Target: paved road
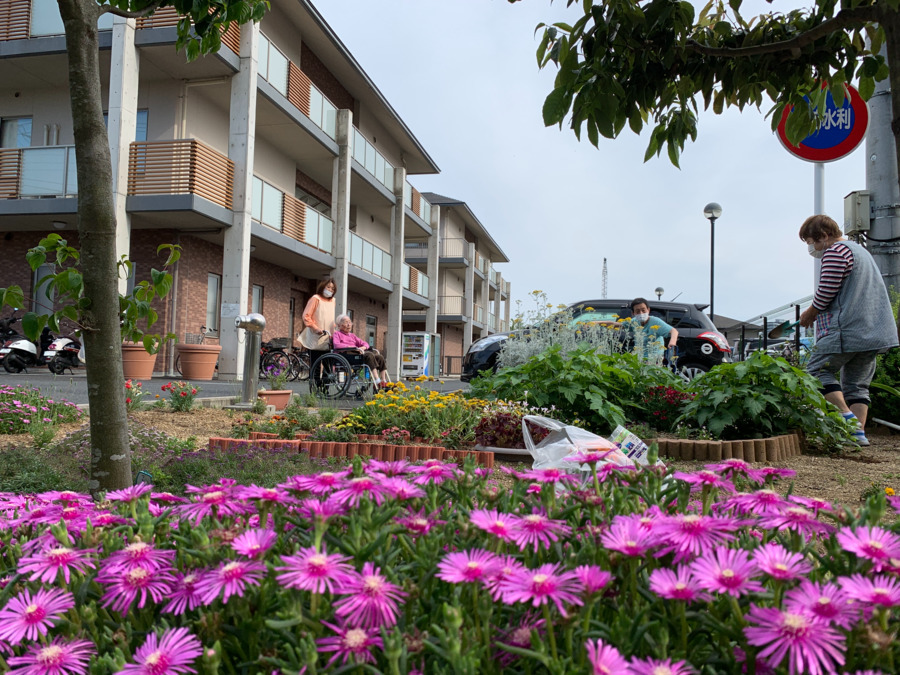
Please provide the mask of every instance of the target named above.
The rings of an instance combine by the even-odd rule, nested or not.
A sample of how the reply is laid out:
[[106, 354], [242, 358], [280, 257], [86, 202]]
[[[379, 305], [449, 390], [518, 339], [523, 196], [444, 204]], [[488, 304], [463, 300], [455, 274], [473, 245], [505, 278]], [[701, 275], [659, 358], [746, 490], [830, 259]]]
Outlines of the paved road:
[[[29, 385], [40, 389], [43, 395], [51, 398], [62, 399], [78, 404], [87, 404], [88, 400], [86, 378], [84, 369], [76, 369], [75, 374], [54, 375], [45, 369], [34, 369], [27, 373], [11, 374], [0, 368], [0, 385]], [[227, 397], [239, 399], [242, 393], [242, 382], [234, 380], [217, 380], [196, 382], [200, 390], [199, 398], [212, 398]], [[451, 391], [468, 388], [468, 384], [460, 381], [457, 377], [437, 381], [417, 383], [407, 382], [408, 386], [420, 385], [424, 389], [443, 391]], [[142, 380], [142, 388], [146, 392], [144, 401], [153, 401], [156, 393], [164, 395], [160, 390], [161, 386], [176, 378], [155, 377], [150, 380]], [[288, 382], [287, 386], [300, 396], [310, 391], [306, 382]], [[354, 408], [361, 403], [354, 400], [347, 399], [336, 402], [338, 408]]]

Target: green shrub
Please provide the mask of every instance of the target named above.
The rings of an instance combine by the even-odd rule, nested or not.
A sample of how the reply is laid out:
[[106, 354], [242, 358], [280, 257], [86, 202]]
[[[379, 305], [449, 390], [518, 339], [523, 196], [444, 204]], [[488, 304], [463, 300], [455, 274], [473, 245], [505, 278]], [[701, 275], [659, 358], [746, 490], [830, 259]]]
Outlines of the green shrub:
[[[900, 397], [886, 391], [873, 387], [870, 392], [871, 402], [870, 416], [879, 418], [900, 425]], [[878, 355], [876, 372], [872, 384], [878, 384], [900, 389], [900, 349], [893, 349], [886, 353]]]
[[0, 390], [0, 434], [16, 434], [27, 433], [33, 424], [40, 423], [54, 425], [76, 421], [84, 415], [74, 404], [66, 401], [56, 401], [43, 396], [39, 389], [21, 385], [17, 386], [1, 385]]
[[30, 447], [11, 447], [0, 451], [0, 492], [25, 493], [37, 493], [54, 490], [66, 490], [87, 491], [88, 474], [78, 472], [78, 461], [70, 457], [62, 459], [51, 452], [40, 451]]
[[774, 358], [762, 352], [755, 352], [746, 361], [720, 365], [693, 380], [688, 388], [696, 397], [685, 404], [679, 422], [699, 427], [705, 426], [714, 437], [724, 439], [756, 438], [777, 435], [800, 429], [806, 434], [807, 440], [826, 449], [835, 449], [847, 443], [852, 426], [841, 417], [836, 408], [826, 401], [820, 392], [818, 380], [780, 358]]

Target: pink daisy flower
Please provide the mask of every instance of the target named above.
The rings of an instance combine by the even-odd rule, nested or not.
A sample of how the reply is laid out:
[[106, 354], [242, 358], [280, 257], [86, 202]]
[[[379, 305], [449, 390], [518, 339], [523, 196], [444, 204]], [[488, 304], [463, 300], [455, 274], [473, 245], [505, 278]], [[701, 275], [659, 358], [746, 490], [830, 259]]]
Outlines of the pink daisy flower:
[[346, 506], [335, 501], [331, 498], [325, 500], [321, 500], [312, 498], [307, 498], [302, 501], [298, 510], [301, 515], [311, 520], [318, 520], [326, 522], [333, 517], [344, 515], [348, 510]]
[[256, 561], [226, 561], [221, 562], [218, 568], [210, 571], [202, 577], [198, 584], [197, 590], [204, 605], [209, 605], [213, 602], [222, 594], [222, 601], [224, 605], [233, 594], [243, 598], [244, 593], [248, 586], [258, 586], [267, 569], [264, 564]]
[[551, 520], [542, 510], [535, 508], [531, 514], [518, 517], [517, 528], [512, 534], [512, 540], [522, 551], [531, 546], [536, 553], [541, 546], [548, 547], [554, 542], [558, 541], [560, 536], [567, 536], [571, 534], [571, 529], [564, 520]]
[[823, 510], [828, 511], [833, 511], [834, 507], [832, 503], [827, 500], [796, 495], [788, 495], [788, 500], [805, 508], [809, 509], [818, 515], [818, 512]]
[[719, 463], [707, 464], [703, 467], [709, 470], [718, 472], [722, 474], [732, 476], [736, 474], [747, 475], [752, 468], [750, 464], [742, 460], [736, 459], [729, 459]]
[[49, 645], [33, 644], [23, 656], [7, 658], [8, 666], [16, 666], [9, 671], [10, 675], [84, 675], [87, 671], [88, 661], [95, 648], [91, 642], [82, 640], [67, 641], [57, 636]]
[[796, 471], [787, 468], [771, 467], [764, 467], [757, 469], [751, 469], [748, 473], [748, 478], [760, 482], [764, 482], [770, 479], [791, 478], [796, 476]]
[[155, 492], [151, 494], [151, 500], [155, 502], [178, 504], [188, 503], [189, 499], [175, 495], [169, 492], [163, 492], [157, 493]]
[[752, 493], [739, 493], [725, 500], [724, 504], [725, 508], [741, 514], [756, 513], [779, 513], [792, 505], [778, 493], [772, 490], [758, 490]]
[[678, 514], [661, 519], [654, 527], [654, 532], [659, 536], [659, 542], [667, 546], [659, 555], [674, 551], [676, 563], [714, 548], [734, 539], [733, 532], [739, 528], [739, 524], [732, 519], [688, 513], [690, 514]]
[[813, 535], [821, 533], [829, 533], [834, 530], [834, 526], [818, 521], [815, 514], [799, 505], [786, 508], [782, 513], [762, 514], [758, 523], [761, 528], [779, 530], [786, 529], [805, 535]]
[[431, 482], [435, 484], [439, 484], [445, 481], [453, 479], [461, 473], [454, 464], [433, 463], [427, 464], [423, 466], [412, 466], [410, 472], [418, 475], [411, 481], [416, 484], [425, 484]]
[[235, 495], [238, 499], [247, 500], [251, 500], [271, 504], [287, 505], [296, 503], [296, 499], [290, 495], [283, 489], [268, 487], [260, 487], [255, 485], [241, 486], [235, 490]]
[[616, 451], [615, 446], [608, 449], [602, 450], [580, 450], [563, 458], [564, 461], [580, 464], [594, 465], [603, 460], [610, 454]]
[[859, 612], [857, 607], [849, 601], [847, 594], [838, 586], [832, 583], [815, 583], [803, 578], [798, 586], [788, 591], [785, 595], [784, 606], [787, 611], [795, 613], [805, 611], [827, 622], [831, 622], [845, 629], [851, 628], [857, 621], [859, 617]]
[[631, 675], [693, 675], [696, 671], [685, 661], [674, 661], [670, 659], [658, 660], [650, 658], [646, 659], [640, 659], [636, 658], [631, 661], [627, 671]]
[[362, 477], [351, 478], [345, 481], [341, 484], [340, 489], [334, 492], [331, 498], [336, 502], [353, 508], [357, 507], [363, 497], [370, 498], [374, 500], [380, 506], [385, 500], [386, 491], [383, 487], [377, 480], [370, 476], [360, 476]]
[[352, 566], [348, 564], [349, 558], [339, 554], [328, 555], [323, 546], [322, 552], [317, 552], [313, 546], [299, 550], [296, 554], [288, 556], [280, 556], [285, 567], [277, 567], [275, 571], [282, 572], [275, 577], [279, 583], [288, 588], [293, 588], [310, 591], [316, 593], [335, 592], [335, 586], [341, 586], [353, 580], [355, 572]]
[[321, 623], [336, 633], [336, 635], [317, 639], [316, 643], [320, 652], [335, 652], [325, 666], [330, 666], [339, 660], [344, 665], [364, 663], [374, 663], [375, 660], [371, 652], [372, 647], [383, 648], [383, 643], [378, 634], [377, 627], [372, 628], [337, 626], [324, 621]]
[[585, 644], [588, 654], [588, 658], [592, 668], [593, 675], [611, 675], [628, 672], [628, 662], [620, 653], [616, 648], [603, 642], [601, 639], [595, 640], [588, 640]]
[[279, 487], [301, 491], [307, 491], [316, 495], [322, 495], [330, 493], [341, 484], [346, 477], [350, 475], [350, 469], [337, 472], [323, 472], [318, 474], [306, 475], [296, 475], [291, 477], [287, 483], [279, 485]]
[[900, 580], [888, 575], [879, 575], [872, 577], [866, 577], [861, 574], [855, 574], [848, 578], [843, 578], [839, 580], [842, 588], [847, 594], [849, 598], [866, 603], [890, 608], [900, 605]]
[[173, 550], [163, 550], [155, 548], [152, 544], [140, 541], [136, 541], [113, 553], [102, 563], [102, 574], [117, 574], [137, 568], [152, 570], [170, 567], [177, 553]]
[[752, 580], [754, 576], [759, 573], [759, 569], [755, 563], [751, 561], [748, 553], [740, 549], [729, 549], [718, 547], [711, 553], [697, 559], [691, 565], [691, 570], [701, 588], [718, 593], [722, 593], [737, 597], [748, 593], [764, 591], [762, 586], [758, 581]]
[[861, 527], [851, 531], [847, 528], [841, 530], [835, 535], [838, 542], [843, 549], [873, 562], [878, 566], [893, 557], [900, 557], [900, 537], [888, 531], [878, 527]]
[[650, 590], [660, 597], [671, 600], [677, 600], [689, 602], [698, 601], [709, 601], [710, 595], [704, 592], [692, 573], [690, 567], [686, 565], [681, 565], [673, 569], [659, 568], [650, 573], [649, 580]]
[[683, 472], [677, 471], [673, 473], [673, 477], [692, 485], [692, 490], [696, 491], [705, 488], [717, 488], [725, 491], [732, 492], [736, 489], [731, 481], [712, 471], [708, 470], [702, 470], [695, 472]]
[[74, 606], [74, 596], [70, 593], [59, 589], [39, 590], [33, 594], [27, 589], [10, 599], [0, 611], [0, 639], [15, 645], [20, 643], [25, 639], [36, 642], [40, 636], [46, 635], [55, 620], [61, 617], [63, 613]]
[[145, 483], [140, 483], [123, 489], [110, 492], [105, 495], [106, 500], [115, 502], [132, 503], [137, 501], [148, 493], [152, 492], [153, 486]]
[[416, 537], [427, 534], [434, 526], [445, 524], [446, 521], [436, 519], [426, 512], [424, 507], [415, 512], [409, 512], [406, 516], [397, 518], [396, 522], [404, 527], [411, 536]]
[[381, 485], [387, 496], [392, 499], [401, 500], [407, 500], [426, 497], [426, 493], [421, 487], [412, 484], [403, 478], [397, 477], [389, 477], [381, 479]]
[[277, 535], [272, 529], [254, 529], [246, 531], [234, 539], [231, 543], [231, 548], [239, 554], [252, 559], [256, 559], [262, 556], [270, 549], [277, 539]]
[[352, 618], [355, 624], [370, 628], [377, 628], [381, 626], [392, 626], [396, 624], [398, 613], [398, 603], [407, 596], [398, 586], [389, 582], [371, 562], [365, 562], [361, 573], [351, 574], [349, 580], [343, 583], [336, 592], [345, 596], [334, 605], [335, 614], [344, 620]]
[[804, 612], [783, 612], [776, 608], [760, 607], [753, 605], [745, 618], [751, 625], [744, 629], [749, 644], [760, 647], [759, 656], [778, 668], [787, 656], [790, 675], [827, 675], [839, 671], [839, 666], [843, 666], [845, 645], [843, 636], [839, 631], [811, 614]]
[[102, 605], [122, 613], [126, 612], [135, 599], [139, 598], [138, 607], [143, 609], [149, 596], [153, 602], [160, 603], [171, 591], [174, 578], [168, 570], [138, 567], [128, 570], [116, 568], [104, 570], [96, 578], [97, 582], [108, 586], [101, 600]]
[[583, 605], [580, 594], [585, 589], [576, 572], [563, 570], [561, 565], [547, 563], [534, 570], [522, 568], [514, 571], [498, 585], [504, 604], [514, 604], [518, 602], [530, 603], [535, 607], [541, 606], [553, 601], [562, 615], [566, 616], [564, 604]]
[[491, 576], [500, 564], [495, 554], [481, 549], [473, 549], [468, 551], [448, 553], [438, 564], [438, 570], [437, 577], [449, 583], [468, 583], [484, 581]]
[[20, 559], [17, 571], [23, 575], [31, 572], [30, 581], [40, 581], [49, 585], [56, 581], [60, 571], [66, 584], [70, 582], [72, 571], [83, 575], [88, 568], [96, 568], [89, 556], [96, 551], [92, 549], [78, 550], [62, 546], [54, 542], [53, 546], [49, 547], [34, 555], [24, 556]]
[[[536, 631], [540, 637], [544, 632], [545, 619], [538, 618], [532, 611], [522, 617], [519, 624], [502, 632], [495, 642], [500, 644], [521, 648], [531, 649], [532, 633]], [[505, 669], [507, 668], [520, 657], [516, 654], [502, 650], [497, 653], [497, 658]]]
[[205, 572], [201, 570], [193, 570], [185, 574], [178, 571], [169, 596], [169, 601], [162, 610], [163, 613], [169, 613], [180, 615], [189, 610], [194, 610], [203, 603], [197, 586]]
[[523, 564], [511, 556], [497, 556], [497, 566], [484, 585], [494, 600], [498, 602], [502, 600], [502, 595], [501, 586], [505, 580], [510, 578], [517, 573], [526, 573], [527, 571]]
[[190, 633], [187, 628], [181, 627], [165, 631], [159, 639], [154, 632], [148, 635], [143, 645], [137, 649], [134, 655], [135, 664], [128, 664], [114, 675], [175, 675], [197, 672], [190, 666], [204, 651], [199, 639]]
[[578, 481], [575, 477], [560, 469], [553, 468], [547, 469], [532, 469], [519, 475], [519, 479], [534, 481], [538, 483], [549, 483], [553, 484], [562, 483], [574, 484]]
[[470, 519], [473, 524], [480, 529], [490, 533], [505, 541], [512, 541], [514, 534], [518, 531], [519, 525], [519, 520], [517, 516], [510, 514], [500, 513], [495, 509], [490, 510], [484, 509], [479, 509], [470, 512]]
[[575, 574], [584, 587], [584, 593], [590, 595], [596, 593], [604, 589], [609, 583], [613, 576], [608, 572], [595, 565], [583, 565], [575, 568]]
[[654, 530], [644, 526], [639, 517], [618, 515], [613, 518], [610, 528], [600, 536], [601, 543], [606, 549], [614, 550], [631, 557], [643, 557], [646, 552], [657, 544], [657, 536]]
[[188, 485], [185, 491], [191, 494], [192, 502], [176, 506], [175, 511], [179, 516], [197, 525], [206, 517], [212, 516], [217, 518], [247, 514], [252, 511], [246, 504], [236, 499], [232, 485], [220, 485], [197, 487]]
[[370, 473], [375, 473], [387, 477], [400, 476], [409, 473], [411, 465], [407, 460], [385, 461], [372, 459], [366, 466], [366, 471]]
[[754, 560], [762, 571], [772, 577], [779, 580], [792, 580], [803, 576], [811, 570], [812, 566], [805, 560], [803, 555], [789, 551], [777, 543], [772, 542], [756, 550], [753, 555]]
[[887, 499], [888, 504], [896, 511], [900, 511], [900, 496], [888, 496]]

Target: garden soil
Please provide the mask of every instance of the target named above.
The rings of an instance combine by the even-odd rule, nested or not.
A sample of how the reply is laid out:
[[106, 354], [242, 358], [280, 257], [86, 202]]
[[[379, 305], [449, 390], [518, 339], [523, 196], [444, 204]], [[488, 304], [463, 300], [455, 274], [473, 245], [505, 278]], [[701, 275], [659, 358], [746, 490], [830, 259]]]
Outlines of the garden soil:
[[[872, 423], [869, 428], [870, 447], [835, 455], [805, 455], [791, 458], [775, 465], [790, 468], [797, 472], [794, 484], [794, 493], [826, 499], [851, 507], [859, 505], [864, 494], [875, 486], [880, 490], [889, 487], [900, 493], [900, 434], [894, 434]], [[133, 413], [133, 417], [144, 425], [182, 439], [195, 438], [197, 447], [205, 447], [210, 437], [229, 435], [232, 424], [239, 418], [233, 411], [208, 408], [198, 408], [187, 414], [155, 409]], [[0, 449], [9, 445], [27, 445], [31, 443], [30, 435], [0, 436]], [[698, 462], [674, 461], [674, 465], [681, 470], [695, 470], [702, 465]], [[57, 438], [79, 428], [81, 423], [60, 426]]]

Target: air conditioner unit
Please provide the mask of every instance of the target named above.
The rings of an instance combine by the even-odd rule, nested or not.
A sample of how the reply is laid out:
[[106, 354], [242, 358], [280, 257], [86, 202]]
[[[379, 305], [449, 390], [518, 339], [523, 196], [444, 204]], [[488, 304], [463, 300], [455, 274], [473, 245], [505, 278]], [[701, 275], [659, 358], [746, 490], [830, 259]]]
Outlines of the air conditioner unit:
[[844, 233], [849, 235], [869, 231], [871, 219], [870, 200], [870, 191], [861, 190], [852, 192], [845, 196], [844, 201], [844, 223], [843, 225]]

